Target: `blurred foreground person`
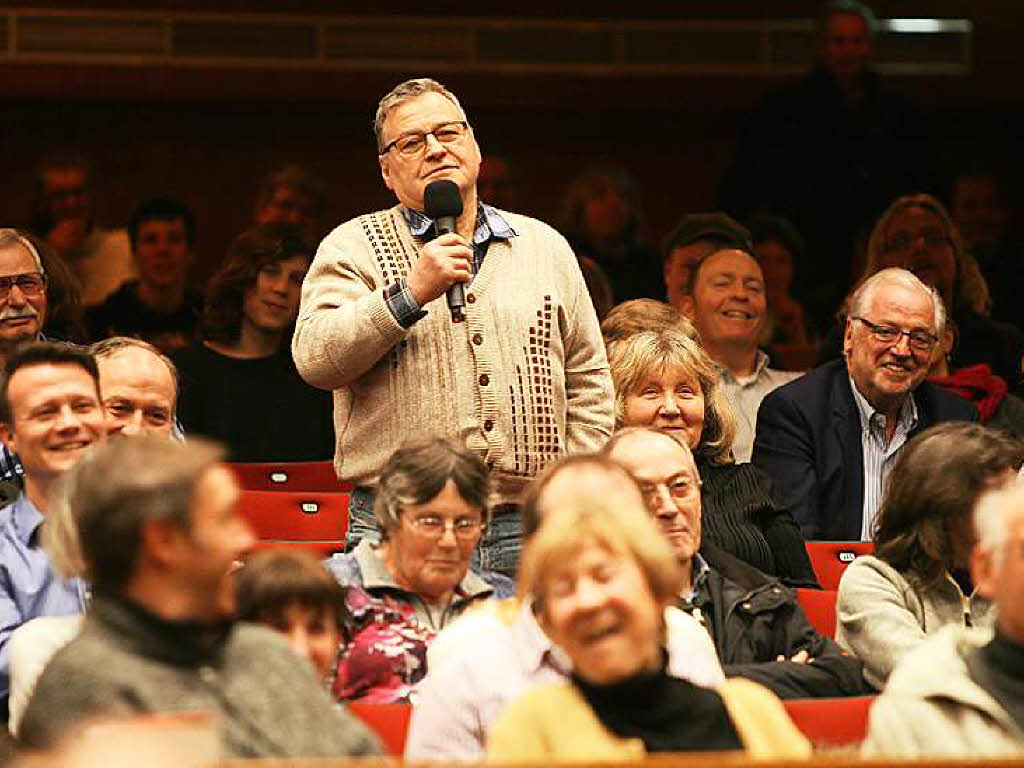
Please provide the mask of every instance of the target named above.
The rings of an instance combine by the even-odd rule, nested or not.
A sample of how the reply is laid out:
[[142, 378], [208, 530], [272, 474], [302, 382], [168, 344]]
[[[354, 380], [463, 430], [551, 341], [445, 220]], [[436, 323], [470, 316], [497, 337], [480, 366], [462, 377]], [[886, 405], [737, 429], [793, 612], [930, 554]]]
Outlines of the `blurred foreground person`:
[[790, 721], [779, 701], [767, 690], [747, 680], [727, 680], [717, 692], [668, 675], [664, 610], [675, 601], [682, 587], [682, 574], [668, 543], [641, 507], [622, 507], [592, 499], [564, 505], [547, 516], [524, 554], [521, 589], [534, 597], [536, 615], [546, 634], [571, 658], [573, 671], [570, 680], [537, 687], [507, 707], [489, 734], [487, 753], [490, 762], [641, 760], [648, 752], [717, 751], [743, 750], [754, 757], [802, 757], [810, 754], [809, 744]]
[[333, 705], [309, 667], [271, 630], [231, 621], [236, 602], [230, 572], [239, 556], [254, 543], [253, 533], [238, 512], [239, 490], [218, 446], [203, 441], [175, 442], [149, 435], [128, 440], [116, 439], [78, 463], [62, 497], [72, 512], [86, 576], [94, 591], [82, 632], [54, 656], [39, 680], [20, 726], [21, 742], [30, 749], [49, 748], [100, 718], [168, 712], [212, 711], [220, 718], [222, 757], [335, 757], [376, 753], [378, 744], [363, 726]]
[[973, 514], [978, 540], [971, 559], [971, 576], [979, 593], [994, 603], [997, 610], [996, 630], [947, 626], [922, 643], [897, 666], [885, 690], [872, 707], [864, 753], [871, 755], [957, 755], [974, 759], [982, 755], [1020, 755], [1024, 750], [1024, 535], [1024, 488], [1017, 485], [983, 495]]
[[958, 626], [989, 626], [993, 618], [989, 600], [976, 589], [969, 572], [971, 551], [976, 539], [971, 524], [971, 513], [979, 497], [987, 490], [1011, 484], [1024, 456], [1024, 445], [1002, 433], [971, 423], [948, 423], [933, 427], [910, 442], [895, 464], [880, 510], [874, 555], [859, 557], [845, 570], [839, 585], [836, 640], [864, 662], [868, 679], [881, 689], [897, 663], [927, 637], [949, 623]]
[[[572, 670], [571, 661], [538, 624], [537, 605], [529, 594], [521, 591], [521, 600], [490, 601], [471, 611], [443, 631], [429, 649], [430, 670], [418, 687], [404, 755], [408, 761], [437, 760], [481, 761], [487, 735], [505, 706], [535, 685], [558, 682], [568, 678]], [[562, 459], [546, 468], [530, 486], [523, 500], [523, 521], [527, 550], [543, 519], [570, 504], [601, 500], [620, 508], [643, 512], [643, 499], [635, 481], [623, 467], [600, 455], [583, 454]], [[707, 688], [716, 688], [725, 680], [709, 636], [696, 621], [675, 607], [665, 610], [665, 640], [668, 674]]]

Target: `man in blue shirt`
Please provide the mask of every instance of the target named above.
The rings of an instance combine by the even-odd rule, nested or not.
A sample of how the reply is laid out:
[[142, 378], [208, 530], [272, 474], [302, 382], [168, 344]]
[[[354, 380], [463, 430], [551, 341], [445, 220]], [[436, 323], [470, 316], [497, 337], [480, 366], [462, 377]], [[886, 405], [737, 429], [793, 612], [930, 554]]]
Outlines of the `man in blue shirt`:
[[24, 471], [24, 488], [15, 501], [0, 513], [0, 709], [6, 710], [9, 687], [9, 639], [20, 625], [39, 616], [77, 614], [85, 609], [85, 587], [79, 579], [64, 580], [54, 570], [40, 543], [41, 526], [51, 506], [51, 493], [58, 480], [93, 444], [106, 439], [105, 418], [100, 396], [98, 371], [94, 358], [83, 349], [52, 342], [23, 343], [7, 358], [0, 393], [0, 437], [11, 452], [19, 455]]

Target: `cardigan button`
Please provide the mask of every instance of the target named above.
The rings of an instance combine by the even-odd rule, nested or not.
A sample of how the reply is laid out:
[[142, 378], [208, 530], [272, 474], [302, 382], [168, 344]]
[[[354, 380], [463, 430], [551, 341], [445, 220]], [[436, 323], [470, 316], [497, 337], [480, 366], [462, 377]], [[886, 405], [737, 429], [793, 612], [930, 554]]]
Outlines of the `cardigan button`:
[[490, 432], [493, 428], [494, 425], [492, 420], [484, 420], [483, 427], [486, 432]]
[[475, 294], [469, 292], [466, 296], [466, 301], [471, 304], [475, 303], [476, 299]]
[[482, 334], [477, 333], [472, 336], [472, 343], [476, 345], [481, 345], [483, 341]]
[[482, 374], [478, 379], [480, 386], [488, 386], [489, 382], [489, 376], [486, 374]]

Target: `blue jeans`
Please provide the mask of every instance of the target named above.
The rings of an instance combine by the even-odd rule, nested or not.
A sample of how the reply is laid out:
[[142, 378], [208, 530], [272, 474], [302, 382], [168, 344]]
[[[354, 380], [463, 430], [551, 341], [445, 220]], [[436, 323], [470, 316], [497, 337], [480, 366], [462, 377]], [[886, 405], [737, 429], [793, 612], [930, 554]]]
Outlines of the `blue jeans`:
[[[499, 505], [493, 511], [491, 522], [485, 530], [480, 542], [473, 555], [471, 566], [476, 571], [495, 571], [513, 579], [517, 576], [521, 548], [522, 528], [518, 508], [514, 505]], [[356, 488], [350, 496], [348, 529], [346, 535], [345, 551], [351, 551], [364, 537], [376, 543], [382, 537], [373, 515], [374, 492], [368, 488]]]

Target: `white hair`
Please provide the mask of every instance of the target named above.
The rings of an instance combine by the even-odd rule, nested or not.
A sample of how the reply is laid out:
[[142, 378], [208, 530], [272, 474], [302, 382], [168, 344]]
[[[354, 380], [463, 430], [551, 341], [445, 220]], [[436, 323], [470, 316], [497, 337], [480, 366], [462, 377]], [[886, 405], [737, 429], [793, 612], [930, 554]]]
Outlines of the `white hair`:
[[1008, 522], [1014, 516], [1024, 513], [1024, 484], [1018, 482], [1006, 487], [989, 491], [979, 498], [975, 505], [973, 514], [975, 531], [978, 539], [977, 545], [980, 550], [991, 555], [997, 568], [1001, 566], [1008, 537]]
[[43, 266], [41, 258], [35, 246], [30, 239], [16, 229], [10, 228], [0, 228], [0, 249], [4, 249], [19, 246], [27, 250], [34, 262], [37, 269], [41, 274], [45, 274], [45, 270]]
[[884, 284], [896, 284], [911, 290], [917, 290], [925, 293], [932, 299], [934, 319], [934, 332], [936, 336], [941, 336], [945, 329], [946, 321], [946, 310], [943, 302], [937, 291], [920, 280], [913, 272], [897, 267], [891, 267], [879, 271], [867, 278], [855, 289], [848, 303], [850, 316], [862, 316], [870, 305], [878, 288]]

